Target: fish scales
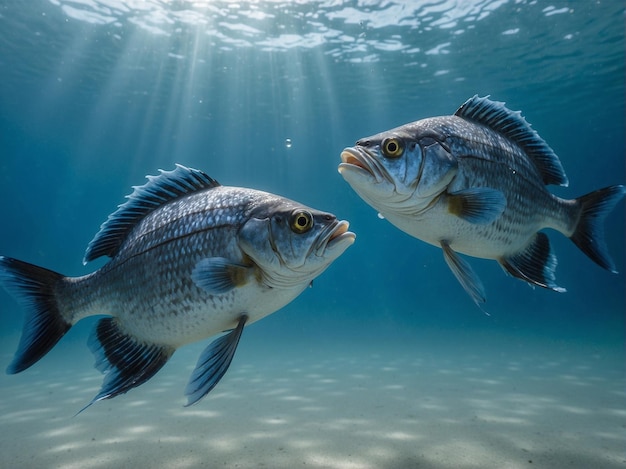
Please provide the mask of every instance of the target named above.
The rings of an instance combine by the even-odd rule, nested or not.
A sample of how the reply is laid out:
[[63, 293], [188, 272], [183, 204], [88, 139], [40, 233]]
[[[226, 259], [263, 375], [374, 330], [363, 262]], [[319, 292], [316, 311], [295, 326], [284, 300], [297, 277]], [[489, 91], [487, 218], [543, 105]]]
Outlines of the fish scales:
[[[545, 227], [553, 228], [571, 235], [574, 204], [557, 198], [547, 191], [533, 162], [529, 160], [519, 146], [490, 129], [455, 116], [424, 119], [424, 125], [427, 131], [439, 136], [445, 144], [458, 159], [458, 169], [455, 179], [448, 185], [447, 192], [454, 193], [471, 187], [486, 187], [499, 190], [506, 195], [507, 207], [495, 222], [487, 225], [471, 223], [459, 217], [446, 217], [449, 222], [429, 234], [420, 231], [430, 244], [439, 245], [442, 238], [446, 238], [452, 248], [469, 255], [492, 259], [496, 259], [518, 251], [526, 245], [532, 234]], [[448, 213], [448, 202], [444, 195], [439, 203], [439, 209], [426, 212], [422, 219], [426, 225], [435, 218]]]
[[[121, 253], [127, 256], [137, 255], [154, 247], [180, 237], [200, 234], [204, 231], [218, 229], [224, 226], [236, 227], [246, 216], [245, 210], [250, 203], [250, 196], [246, 197], [239, 188], [223, 187], [217, 187], [205, 193], [194, 194], [182, 200], [173, 201], [147, 216], [130, 235], [121, 249]], [[196, 242], [211, 246], [218, 251], [221, 247], [211, 245], [215, 240], [207, 240], [200, 236]], [[128, 248], [128, 252], [123, 251]]]
[[[65, 309], [73, 312], [72, 323], [91, 315], [104, 312], [117, 316], [126, 326], [127, 330], [141, 340], [176, 346], [192, 342], [224, 330], [230, 322], [235, 322], [238, 312], [235, 291], [221, 296], [208, 295], [191, 281], [191, 272], [200, 258], [219, 254], [236, 262], [243, 262], [244, 256], [236, 244], [235, 234], [245, 215], [241, 210], [249, 200], [242, 197], [241, 191], [224, 188], [215, 188], [216, 194], [197, 194], [186, 199], [173, 202], [146, 217], [132, 233], [120, 250], [120, 255], [104, 266], [98, 274], [85, 279], [86, 284], [73, 283], [74, 290], [63, 296], [74, 303]], [[231, 194], [235, 203], [229, 208], [225, 202]], [[90, 301], [89, 295], [99, 299], [97, 303]], [[207, 315], [206, 310], [214, 310], [217, 314]], [[249, 307], [242, 301], [239, 310]], [[79, 306], [86, 299], [87, 308]], [[94, 293], [85, 296], [85, 291]]]
[[[524, 152], [519, 145], [489, 127], [455, 116], [428, 118], [420, 121], [426, 130], [418, 129], [414, 130], [427, 134], [431, 132], [449, 147], [451, 153], [459, 158], [477, 158], [497, 164], [522, 175], [538, 187], [545, 187], [540, 183], [541, 176], [535, 164]], [[488, 178], [490, 173], [475, 174], [474, 177]]]

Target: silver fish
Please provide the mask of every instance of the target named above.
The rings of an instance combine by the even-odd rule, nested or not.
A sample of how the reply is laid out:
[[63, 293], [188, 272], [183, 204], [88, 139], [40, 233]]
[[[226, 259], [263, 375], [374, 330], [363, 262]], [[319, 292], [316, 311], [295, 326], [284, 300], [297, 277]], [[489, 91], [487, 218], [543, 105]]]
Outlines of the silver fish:
[[23, 371], [43, 357], [73, 325], [85, 317], [102, 314], [112, 316], [98, 320], [88, 345], [96, 356], [96, 368], [105, 374], [101, 390], [85, 408], [98, 401], [114, 397], [146, 382], [162, 367], [179, 347], [227, 331], [203, 350], [185, 391], [190, 406], [212, 390], [229, 368], [244, 327], [278, 310], [296, 297], [355, 241], [355, 235], [348, 231], [348, 221], [338, 221], [334, 215], [309, 208], [291, 200], [265, 192], [243, 188], [222, 186], [203, 172], [178, 165], [175, 170], [148, 177], [108, 219], [86, 249], [85, 262], [107, 255], [111, 260], [98, 270], [83, 277], [70, 277], [8, 257], [0, 257], [0, 279], [9, 290], [16, 293], [27, 307], [27, 316], [16, 355], [7, 370], [11, 374]]
[[463, 287], [477, 304], [485, 303], [484, 286], [469, 265], [458, 253], [497, 261], [506, 272], [529, 283], [561, 292], [555, 281], [556, 257], [551, 250], [548, 238], [541, 230], [551, 228], [567, 236], [590, 258], [605, 269], [616, 272], [604, 240], [603, 220], [625, 194], [623, 185], [610, 186], [572, 200], [561, 199], [545, 189], [548, 184], [568, 185], [568, 181], [558, 157], [518, 112], [510, 111], [502, 103], [475, 96], [462, 105], [453, 115], [423, 119], [358, 141], [356, 146], [343, 150], [339, 173], [362, 198], [395, 226], [418, 239], [442, 248], [445, 260]]

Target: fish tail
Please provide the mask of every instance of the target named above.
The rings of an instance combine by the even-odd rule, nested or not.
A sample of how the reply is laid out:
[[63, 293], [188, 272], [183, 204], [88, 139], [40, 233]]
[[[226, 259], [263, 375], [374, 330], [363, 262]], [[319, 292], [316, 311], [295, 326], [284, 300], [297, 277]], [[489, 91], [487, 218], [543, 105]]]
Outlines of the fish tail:
[[0, 281], [9, 291], [17, 296], [27, 309], [21, 338], [18, 349], [12, 362], [7, 369], [7, 373], [12, 374], [18, 373], [30, 367], [50, 351], [70, 328], [72, 324], [65, 320], [60, 310], [55, 292], [56, 286], [64, 279], [63, 275], [41, 267], [8, 257], [0, 256]]
[[576, 200], [580, 208], [579, 215], [579, 220], [574, 232], [570, 238], [587, 256], [599, 265], [609, 271], [616, 273], [615, 265], [610, 257], [604, 237], [604, 221], [606, 217], [623, 197], [626, 192], [626, 188], [621, 185], [615, 185], [592, 192], [581, 197]]

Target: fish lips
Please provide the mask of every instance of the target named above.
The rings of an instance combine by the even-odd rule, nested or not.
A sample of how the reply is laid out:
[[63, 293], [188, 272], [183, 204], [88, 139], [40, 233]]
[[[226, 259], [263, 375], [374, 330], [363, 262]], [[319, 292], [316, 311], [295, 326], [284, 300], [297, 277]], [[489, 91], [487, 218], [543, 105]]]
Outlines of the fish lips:
[[344, 149], [340, 156], [342, 162], [338, 166], [339, 173], [350, 183], [350, 179], [366, 179], [370, 183], [381, 184], [379, 183], [389, 182], [393, 180], [386, 169], [378, 161], [374, 154], [363, 148], [358, 146], [356, 147], [349, 147]]
[[318, 240], [313, 246], [311, 251], [317, 256], [335, 259], [341, 255], [348, 247], [354, 243], [356, 237], [355, 233], [348, 231], [349, 226], [349, 222], [343, 220], [341, 221], [336, 221], [325, 228], [318, 238]]

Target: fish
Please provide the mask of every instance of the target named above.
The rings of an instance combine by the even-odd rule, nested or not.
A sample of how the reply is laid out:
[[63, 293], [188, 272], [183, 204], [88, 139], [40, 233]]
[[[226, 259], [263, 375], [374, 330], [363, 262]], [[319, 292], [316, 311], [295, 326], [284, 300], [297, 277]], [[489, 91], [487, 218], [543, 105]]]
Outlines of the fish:
[[505, 272], [530, 284], [560, 292], [566, 291], [556, 283], [556, 258], [544, 229], [556, 230], [572, 240], [589, 258], [608, 271], [617, 273], [604, 238], [604, 220], [626, 193], [623, 185], [609, 186], [575, 199], [563, 199], [550, 192], [546, 185], [568, 186], [568, 179], [556, 154], [518, 111], [509, 110], [504, 103], [475, 95], [459, 107], [453, 115], [425, 118], [357, 141], [355, 145], [342, 150], [338, 170], [342, 177], [361, 198], [398, 229], [422, 241], [441, 248], [445, 261], [466, 292], [479, 307], [486, 302], [485, 287], [468, 262], [459, 254], [497, 261]]
[[196, 403], [215, 387], [229, 368], [244, 328], [287, 305], [304, 290], [354, 242], [355, 234], [349, 231], [349, 222], [337, 219], [333, 214], [316, 210], [284, 197], [248, 188], [223, 186], [203, 172], [177, 164], [174, 170], [147, 177], [147, 184], [134, 187], [126, 202], [110, 215], [87, 248], [84, 263], [103, 257], [110, 259], [101, 268], [85, 276], [71, 277], [10, 257], [0, 256], [0, 282], [24, 304], [26, 311], [24, 326], [17, 351], [7, 370], [10, 375], [26, 370], [48, 353], [72, 326], [84, 318], [96, 315], [107, 315], [97, 321], [87, 343], [96, 358], [95, 367], [105, 375], [100, 391], [79, 413], [96, 402], [123, 394], [151, 379], [181, 346], [224, 333], [208, 345], [201, 354], [185, 389], [188, 406]]

